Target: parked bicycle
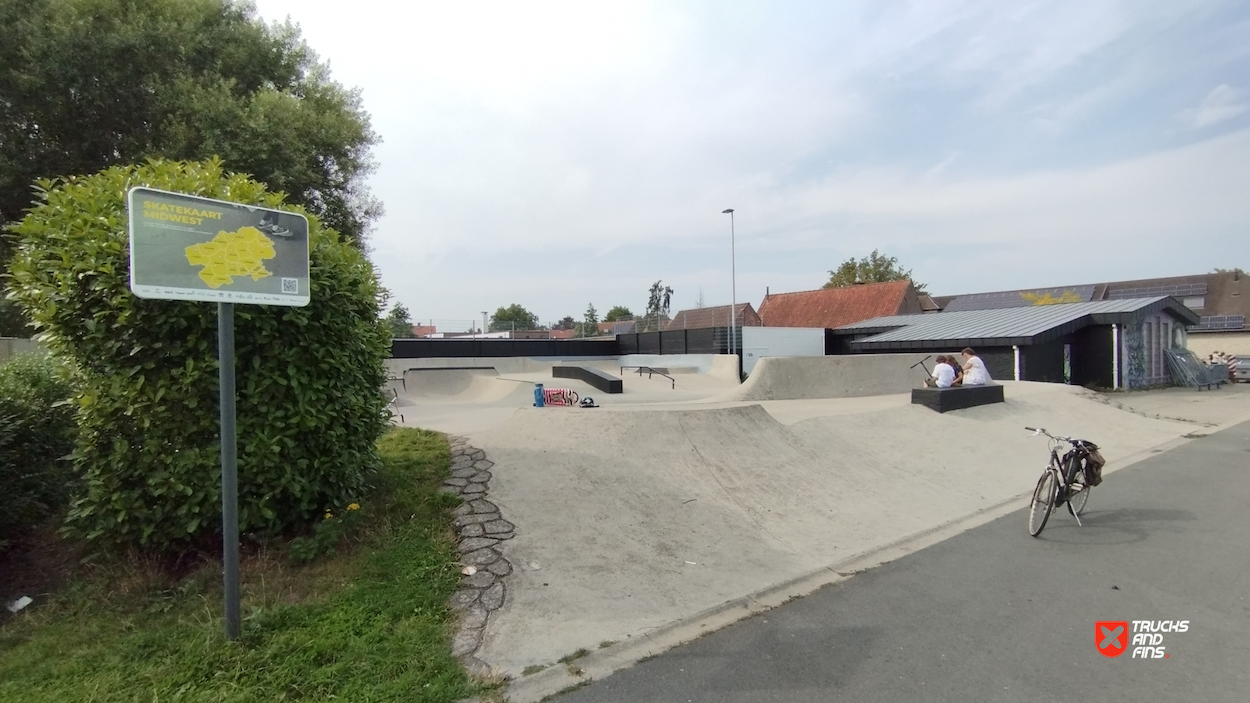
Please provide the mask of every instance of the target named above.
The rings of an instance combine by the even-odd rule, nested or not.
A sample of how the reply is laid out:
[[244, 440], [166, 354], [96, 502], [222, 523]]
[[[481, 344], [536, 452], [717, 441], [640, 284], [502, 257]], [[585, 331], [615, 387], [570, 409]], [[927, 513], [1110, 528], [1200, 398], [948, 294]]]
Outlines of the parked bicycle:
[[[1036, 435], [1044, 435], [1049, 438], [1050, 457], [1048, 465], [1039, 479], [1032, 496], [1029, 518], [1029, 534], [1035, 537], [1040, 534], [1050, 515], [1057, 506], [1066, 504], [1070, 513], [1081, 526], [1080, 514], [1085, 510], [1091, 489], [1101, 482], [1101, 470], [1105, 462], [1098, 451], [1099, 447], [1088, 440], [1053, 435], [1042, 428], [1025, 427]], [[1070, 448], [1060, 456], [1060, 450], [1066, 444]]]

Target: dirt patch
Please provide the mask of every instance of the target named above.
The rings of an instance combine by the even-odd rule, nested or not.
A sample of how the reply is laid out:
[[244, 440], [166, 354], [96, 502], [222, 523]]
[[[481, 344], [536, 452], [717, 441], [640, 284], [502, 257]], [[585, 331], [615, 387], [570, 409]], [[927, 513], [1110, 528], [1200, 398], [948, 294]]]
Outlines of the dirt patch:
[[[0, 556], [0, 604], [7, 605], [18, 598], [28, 596], [38, 601], [62, 588], [74, 573], [81, 557], [78, 546], [61, 538], [57, 531], [61, 523], [61, 517], [57, 516], [26, 535], [17, 539], [8, 551]], [[12, 616], [6, 608], [0, 608], [0, 622]]]

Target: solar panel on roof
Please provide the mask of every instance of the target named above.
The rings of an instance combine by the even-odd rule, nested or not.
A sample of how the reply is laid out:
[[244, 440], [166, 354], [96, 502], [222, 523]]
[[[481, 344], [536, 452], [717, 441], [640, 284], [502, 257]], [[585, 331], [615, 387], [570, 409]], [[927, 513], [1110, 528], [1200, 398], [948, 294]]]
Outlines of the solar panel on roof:
[[1069, 303], [1088, 302], [1092, 300], [1095, 289], [1095, 285], [1083, 285], [1067, 287], [971, 294], [958, 296], [944, 308], [944, 312], [1014, 308]]
[[1194, 284], [1180, 284], [1117, 289], [1109, 291], [1107, 295], [1107, 299], [1117, 299], [1147, 297], [1164, 296], [1178, 297], [1204, 295], [1207, 293], [1207, 283], [1196, 283]]
[[1245, 327], [1245, 317], [1242, 315], [1228, 315], [1224, 316], [1210, 316], [1202, 317], [1199, 326], [1193, 329], [1204, 330], [1239, 330]]

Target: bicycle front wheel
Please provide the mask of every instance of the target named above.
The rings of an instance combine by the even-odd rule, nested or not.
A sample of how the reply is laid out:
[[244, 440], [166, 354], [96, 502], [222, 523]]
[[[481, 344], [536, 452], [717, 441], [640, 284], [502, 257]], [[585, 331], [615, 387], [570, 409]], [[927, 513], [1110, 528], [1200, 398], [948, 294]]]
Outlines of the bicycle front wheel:
[[1058, 481], [1054, 471], [1048, 468], [1039, 479], [1032, 496], [1029, 515], [1029, 534], [1034, 537], [1038, 536], [1044, 527], [1053, 509], [1058, 486]]

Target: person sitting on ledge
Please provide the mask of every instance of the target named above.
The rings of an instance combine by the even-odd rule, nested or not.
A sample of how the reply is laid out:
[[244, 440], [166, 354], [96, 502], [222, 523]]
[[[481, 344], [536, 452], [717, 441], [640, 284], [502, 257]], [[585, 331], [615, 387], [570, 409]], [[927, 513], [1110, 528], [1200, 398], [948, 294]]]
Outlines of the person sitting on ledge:
[[992, 379], [983, 361], [977, 356], [972, 348], [964, 348], [961, 353], [964, 359], [963, 369], [964, 374], [962, 386], [986, 385], [990, 383]]
[[952, 383], [952, 387], [958, 387], [962, 385], [964, 380], [964, 373], [958, 362], [957, 358], [953, 355], [947, 355], [945, 358], [947, 363], [952, 369], [954, 373], [954, 379]]
[[932, 376], [924, 382], [925, 387], [949, 388], [953, 385], [956, 377], [955, 366], [945, 355], [939, 355], [936, 360], [936, 364]]

